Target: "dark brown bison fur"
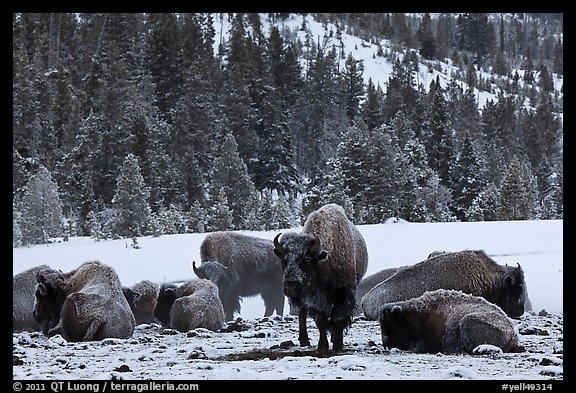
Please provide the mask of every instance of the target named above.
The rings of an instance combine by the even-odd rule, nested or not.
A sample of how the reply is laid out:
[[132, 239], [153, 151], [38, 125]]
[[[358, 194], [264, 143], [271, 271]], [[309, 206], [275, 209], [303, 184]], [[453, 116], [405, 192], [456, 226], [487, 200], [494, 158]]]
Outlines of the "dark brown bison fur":
[[282, 289], [282, 280], [283, 272], [280, 262], [274, 253], [274, 246], [271, 240], [254, 237], [235, 232], [215, 232], [207, 235], [200, 246], [201, 265], [197, 266], [193, 261], [193, 270], [199, 278], [209, 279], [217, 285], [227, 321], [232, 320], [235, 313], [240, 313], [241, 309], [240, 301], [244, 297], [261, 296], [265, 306], [264, 316], [271, 316], [275, 311], [277, 315], [283, 315], [285, 299]]
[[34, 315], [35, 320], [42, 326], [43, 333], [49, 337], [59, 334], [68, 341], [90, 341], [101, 340], [105, 338], [129, 338], [133, 333], [135, 322], [133, 314], [127, 301], [122, 292], [122, 286], [116, 272], [110, 267], [97, 261], [90, 261], [82, 264], [79, 268], [67, 273], [63, 273], [50, 269], [39, 270], [36, 277], [37, 283], [35, 296]]
[[170, 313], [171, 328], [184, 332], [198, 328], [203, 328], [215, 331], [218, 331], [224, 327], [224, 310], [218, 295], [218, 288], [212, 281], [204, 279], [197, 279], [188, 283], [187, 288], [188, 295], [177, 298], [172, 305]]
[[[365, 242], [355, 226], [348, 220], [342, 207], [334, 204], [329, 204], [309, 214], [301, 233], [291, 232], [282, 235], [278, 234], [274, 240], [276, 253], [281, 260], [284, 271], [284, 294], [289, 297], [290, 304], [299, 310], [299, 341], [302, 346], [310, 345], [306, 324], [306, 319], [309, 314], [314, 320], [319, 331], [318, 351], [329, 350], [327, 332], [330, 331], [334, 352], [343, 349], [343, 335], [352, 322], [352, 318], [356, 305], [355, 293], [357, 284], [366, 270], [368, 258]], [[363, 271], [358, 273], [357, 266]]]
[[165, 327], [171, 327], [170, 318], [170, 313], [175, 300], [190, 293], [189, 286], [190, 281], [186, 281], [179, 284], [174, 282], [164, 283], [160, 285], [156, 306], [154, 310], [154, 317]]
[[380, 309], [378, 317], [381, 327], [383, 346], [391, 348], [397, 348], [422, 353], [472, 353], [477, 346], [485, 344], [497, 346], [504, 352], [520, 352], [525, 349], [519, 344], [517, 332], [511, 319], [497, 306], [481, 297], [469, 295], [459, 291], [441, 289], [434, 291], [426, 292], [421, 296], [408, 300], [384, 304]]
[[122, 287], [123, 293], [127, 300], [134, 315], [136, 324], [155, 323], [159, 321], [154, 317], [154, 312], [157, 302], [160, 289], [159, 285], [149, 280], [143, 280], [130, 287]]
[[366, 318], [376, 320], [382, 304], [405, 300], [419, 296], [425, 292], [440, 289], [448, 289], [459, 290], [476, 296], [480, 296], [502, 308], [511, 317], [516, 318], [521, 316], [524, 312], [524, 304], [526, 296], [524, 274], [522, 268], [518, 265], [517, 267], [500, 265], [490, 258], [481, 250], [466, 250], [438, 255], [402, 269], [388, 279], [375, 286], [362, 298], [361, 306]]
[[39, 270], [45, 269], [49, 269], [49, 265], [40, 265], [28, 269], [13, 276], [13, 332], [25, 330], [28, 331], [41, 331], [41, 326], [34, 320], [33, 311], [35, 298], [36, 284], [36, 275]]

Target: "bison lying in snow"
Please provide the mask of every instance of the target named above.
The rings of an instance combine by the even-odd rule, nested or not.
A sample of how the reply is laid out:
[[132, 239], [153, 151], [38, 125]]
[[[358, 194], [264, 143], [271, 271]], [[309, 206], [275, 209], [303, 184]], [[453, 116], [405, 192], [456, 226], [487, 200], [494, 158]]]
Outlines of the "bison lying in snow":
[[386, 303], [406, 300], [419, 296], [425, 292], [440, 289], [452, 289], [483, 297], [487, 300], [499, 306], [512, 318], [520, 317], [524, 312], [524, 305], [526, 297], [524, 274], [521, 267], [504, 266], [500, 265], [486, 255], [484, 251], [468, 250], [441, 254], [418, 263], [404, 268], [385, 281], [375, 286], [362, 298], [361, 307], [367, 319], [377, 320], [380, 308]]
[[172, 305], [170, 313], [171, 328], [184, 332], [197, 328], [203, 328], [215, 331], [218, 331], [225, 326], [224, 315], [224, 310], [218, 295], [218, 288], [212, 281], [204, 279], [197, 279], [189, 282], [187, 288], [190, 294], [177, 298]]
[[105, 338], [129, 338], [133, 333], [135, 322], [133, 314], [127, 301], [122, 292], [122, 286], [116, 272], [110, 267], [97, 261], [84, 262], [79, 268], [67, 273], [63, 273], [50, 269], [44, 269], [37, 272], [37, 282], [33, 312], [35, 320], [41, 325], [43, 333], [49, 337], [59, 334], [68, 341], [88, 341], [101, 340]]
[[193, 271], [200, 278], [209, 279], [217, 285], [227, 321], [232, 320], [235, 312], [240, 312], [240, 298], [254, 296], [260, 294], [265, 304], [264, 316], [270, 316], [275, 310], [278, 316], [283, 314], [285, 300], [282, 288], [282, 267], [274, 252], [274, 246], [271, 240], [254, 237], [232, 232], [215, 232], [207, 235], [200, 245], [201, 265], [197, 266], [193, 261]]
[[34, 320], [33, 311], [36, 287], [37, 282], [36, 277], [37, 272], [43, 269], [49, 269], [48, 265], [39, 265], [26, 270], [13, 276], [13, 332], [24, 330], [31, 331], [37, 331], [41, 330], [41, 326]]
[[[284, 292], [291, 304], [299, 310], [299, 341], [302, 346], [310, 345], [306, 324], [306, 319], [308, 314], [313, 318], [319, 331], [318, 350], [325, 351], [329, 349], [327, 331], [330, 331], [334, 352], [343, 349], [343, 332], [352, 324], [352, 318], [356, 305], [355, 293], [356, 287], [367, 267], [367, 250], [364, 240], [356, 227], [348, 220], [342, 207], [334, 204], [328, 204], [313, 212], [308, 217], [301, 233], [290, 232], [274, 238], [275, 252], [281, 260], [284, 271]], [[360, 275], [358, 269], [362, 270]]]
[[123, 287], [122, 290], [134, 315], [135, 323], [137, 324], [153, 323], [158, 321], [154, 316], [154, 312], [157, 302], [160, 289], [159, 285], [148, 280], [143, 280], [130, 287]]
[[404, 350], [409, 350], [421, 353], [472, 353], [477, 346], [483, 344], [489, 344], [499, 347], [505, 352], [520, 352], [525, 349], [519, 344], [517, 332], [510, 318], [497, 306], [481, 297], [469, 295], [459, 291], [441, 289], [434, 291], [426, 292], [421, 296], [408, 300], [384, 304], [378, 311], [377, 319], [380, 321], [383, 345], [387, 347], [394, 347]]
[[[182, 331], [186, 331], [198, 327], [203, 327], [213, 330], [219, 330], [222, 326], [224, 322], [224, 313], [222, 304], [218, 295], [218, 288], [213, 282], [203, 279], [193, 279], [180, 284], [172, 283], [164, 283], [160, 287], [157, 303], [154, 313], [155, 318], [157, 318], [164, 327], [173, 328]], [[197, 311], [192, 313], [184, 308], [193, 305], [195, 310], [200, 310], [205, 309], [204, 313], [211, 314], [203, 317], [204, 321], [201, 325], [190, 327], [196, 324], [194, 315]], [[206, 303], [213, 303], [208, 307]], [[223, 314], [220, 316], [220, 308]]]

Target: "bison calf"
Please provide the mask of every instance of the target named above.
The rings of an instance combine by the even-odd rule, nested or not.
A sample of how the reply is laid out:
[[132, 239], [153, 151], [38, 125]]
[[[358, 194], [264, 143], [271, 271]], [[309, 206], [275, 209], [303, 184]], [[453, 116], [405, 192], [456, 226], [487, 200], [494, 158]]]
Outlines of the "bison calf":
[[525, 349], [519, 344], [518, 335], [510, 318], [497, 306], [487, 301], [483, 298], [452, 290], [438, 290], [427, 292], [420, 296], [409, 300], [385, 304], [379, 309], [378, 318], [380, 322], [383, 346], [413, 351], [420, 353], [471, 353], [478, 345], [489, 344], [499, 347], [505, 352], [520, 352]]
[[133, 333], [135, 323], [134, 316], [127, 301], [122, 292], [122, 286], [116, 272], [110, 267], [97, 261], [84, 262], [79, 268], [67, 273], [63, 273], [50, 269], [44, 269], [37, 272], [36, 278], [37, 282], [33, 312], [35, 320], [42, 326], [43, 333], [49, 337], [59, 334], [68, 341], [88, 341], [101, 340], [105, 338], [129, 338]]
[[214, 331], [218, 331], [224, 327], [224, 310], [218, 295], [218, 287], [212, 282], [205, 279], [192, 280], [187, 286], [187, 289], [190, 294], [180, 297], [174, 301], [170, 313], [170, 323], [172, 328], [184, 332], [197, 328], [204, 328]]

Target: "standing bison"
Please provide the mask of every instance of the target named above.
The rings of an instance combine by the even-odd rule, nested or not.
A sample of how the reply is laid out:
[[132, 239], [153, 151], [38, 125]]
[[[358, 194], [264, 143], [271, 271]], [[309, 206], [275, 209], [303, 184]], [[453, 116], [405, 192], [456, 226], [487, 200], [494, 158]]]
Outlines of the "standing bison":
[[97, 261], [84, 262], [79, 268], [67, 273], [63, 273], [50, 269], [45, 269], [38, 271], [36, 277], [37, 281], [33, 313], [36, 321], [41, 325], [43, 333], [49, 337], [59, 334], [65, 339], [72, 342], [101, 340], [105, 338], [128, 338], [133, 334], [135, 319], [128, 303], [122, 292], [122, 286], [116, 272], [110, 267]]
[[193, 261], [193, 271], [200, 278], [209, 279], [217, 285], [227, 321], [232, 320], [235, 312], [240, 312], [240, 299], [260, 294], [265, 304], [264, 316], [271, 316], [275, 310], [277, 315], [283, 315], [285, 299], [282, 289], [282, 267], [274, 252], [274, 246], [271, 240], [254, 237], [234, 232], [216, 232], [207, 235], [200, 246], [201, 265], [197, 266]]
[[347, 218], [342, 207], [334, 204], [328, 204], [313, 212], [308, 216], [301, 233], [291, 232], [277, 235], [274, 240], [276, 254], [280, 258], [284, 272], [284, 292], [291, 304], [299, 310], [299, 341], [302, 346], [310, 345], [306, 324], [306, 319], [308, 314], [314, 319], [320, 335], [318, 345], [318, 351], [327, 351], [329, 347], [327, 334], [329, 330], [334, 351], [343, 350], [343, 333], [351, 325], [356, 303], [355, 293], [357, 285], [367, 268], [367, 251], [365, 242], [358, 230]]
[[486, 255], [483, 250], [467, 250], [456, 252], [444, 253], [427, 259], [414, 265], [403, 268], [391, 277], [372, 288], [362, 299], [361, 306], [366, 318], [376, 320], [380, 309], [385, 303], [401, 301], [420, 296], [425, 292], [440, 289], [451, 289], [482, 297], [498, 306], [512, 318], [519, 318], [524, 312], [524, 305], [526, 297], [524, 274], [521, 267], [505, 266], [500, 265]]
[[33, 311], [35, 297], [36, 283], [37, 285], [36, 276], [37, 272], [44, 269], [49, 269], [48, 265], [40, 265], [28, 269], [13, 276], [13, 332], [24, 330], [31, 331], [37, 331], [41, 330], [41, 326], [34, 320]]
[[525, 349], [519, 344], [517, 332], [510, 318], [497, 306], [481, 297], [469, 295], [459, 291], [441, 289], [434, 291], [426, 292], [418, 297], [403, 301], [388, 303], [380, 307], [376, 318], [380, 321], [383, 345], [390, 348], [394, 347], [404, 350], [409, 350], [421, 353], [472, 353], [478, 345], [489, 344], [499, 347], [503, 352], [520, 352]]

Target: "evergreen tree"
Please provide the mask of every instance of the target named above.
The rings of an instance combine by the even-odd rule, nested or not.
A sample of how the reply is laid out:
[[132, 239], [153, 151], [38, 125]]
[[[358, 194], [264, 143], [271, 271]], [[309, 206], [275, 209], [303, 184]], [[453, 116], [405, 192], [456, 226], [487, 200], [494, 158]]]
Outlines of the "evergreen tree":
[[151, 211], [148, 201], [150, 194], [150, 190], [146, 185], [140, 169], [138, 158], [132, 154], [128, 154], [125, 159], [117, 179], [117, 183], [114, 197], [112, 201], [112, 205], [114, 209], [114, 235], [125, 237], [130, 237], [146, 235], [149, 229]]
[[274, 207], [274, 213], [275, 221], [277, 224], [277, 229], [291, 229], [294, 225], [294, 220], [290, 205], [287, 199], [284, 194], [279, 194], [275, 202]]
[[451, 169], [451, 184], [453, 184], [452, 191], [454, 202], [452, 209], [458, 220], [462, 221], [466, 221], [466, 213], [470, 208], [473, 202], [481, 191], [485, 183], [479, 156], [468, 132], [466, 132], [462, 148], [455, 164]]
[[20, 247], [22, 244], [22, 232], [20, 226], [21, 218], [22, 216], [16, 205], [16, 204], [13, 200], [13, 247]]
[[455, 158], [455, 150], [453, 136], [448, 124], [447, 104], [443, 94], [443, 90], [440, 85], [438, 79], [431, 83], [428, 95], [429, 105], [428, 113], [430, 114], [430, 137], [426, 144], [427, 152], [430, 168], [438, 172], [443, 185], [450, 187], [450, 168]]
[[367, 126], [362, 120], [358, 119], [353, 125], [348, 128], [347, 132], [343, 135], [342, 140], [338, 147], [338, 161], [339, 165], [334, 169], [341, 171], [342, 180], [337, 179], [334, 174], [331, 179], [338, 181], [338, 184], [333, 184], [333, 188], [329, 190], [332, 192], [340, 185], [344, 186], [351, 198], [354, 205], [358, 205], [364, 196], [371, 179], [370, 176], [372, 169], [369, 162], [372, 146], [369, 138]]
[[22, 216], [20, 226], [23, 244], [40, 244], [47, 243], [51, 237], [61, 236], [63, 232], [63, 223], [62, 206], [58, 192], [58, 188], [57, 184], [53, 182], [52, 177], [46, 168], [41, 165], [38, 170], [38, 172], [31, 176], [22, 199], [21, 210]]
[[360, 102], [364, 95], [363, 66], [362, 61], [354, 59], [351, 52], [346, 59], [344, 69], [341, 75], [342, 92], [347, 115], [349, 120], [352, 121], [360, 114]]
[[432, 29], [431, 18], [429, 13], [425, 13], [416, 32], [416, 37], [420, 45], [419, 50], [420, 55], [427, 59], [434, 59], [436, 56], [436, 52], [437, 48], [436, 39], [434, 33]]
[[408, 115], [412, 113], [416, 105], [418, 98], [418, 92], [415, 87], [414, 79], [410, 70], [407, 66], [401, 63], [397, 58], [393, 63], [392, 74], [387, 83], [386, 95], [384, 101], [384, 119], [389, 121], [395, 116], [397, 112], [401, 110]]
[[229, 133], [225, 137], [217, 156], [214, 160], [211, 172], [210, 191], [219, 193], [221, 188], [226, 196], [228, 206], [233, 216], [232, 227], [228, 229], [239, 229], [243, 228], [243, 223], [247, 213], [255, 206], [257, 200], [255, 187], [248, 175], [248, 171], [246, 165], [238, 153], [238, 146], [233, 135]]
[[535, 181], [528, 164], [524, 163], [516, 156], [514, 156], [507, 167], [500, 189], [501, 204], [500, 217], [501, 220], [529, 220], [535, 218], [535, 208], [536, 196]]
[[501, 202], [500, 191], [494, 182], [489, 182], [486, 186], [475, 198], [466, 212], [466, 221], [496, 221], [500, 219], [499, 213], [501, 209]]
[[181, 87], [183, 86], [182, 57], [182, 46], [179, 23], [176, 14], [172, 13], [152, 13], [147, 16], [146, 23], [148, 27], [146, 39], [146, 56], [148, 67], [151, 73], [157, 105], [160, 111], [160, 115], [170, 124], [173, 120], [173, 111], [176, 106], [176, 102], [182, 93]]
[[188, 218], [188, 222], [187, 226], [189, 231], [193, 233], [203, 233], [205, 229], [205, 224], [206, 212], [198, 200], [197, 200], [192, 203], [189, 211]]
[[208, 231], [227, 231], [233, 229], [233, 214], [228, 204], [228, 199], [224, 187], [219, 187], [215, 198], [213, 199], [208, 212]]
[[369, 130], [371, 130], [382, 125], [384, 121], [382, 110], [384, 95], [379, 85], [376, 88], [371, 78], [370, 78], [367, 85], [367, 90], [366, 99], [362, 108], [362, 117]]

